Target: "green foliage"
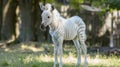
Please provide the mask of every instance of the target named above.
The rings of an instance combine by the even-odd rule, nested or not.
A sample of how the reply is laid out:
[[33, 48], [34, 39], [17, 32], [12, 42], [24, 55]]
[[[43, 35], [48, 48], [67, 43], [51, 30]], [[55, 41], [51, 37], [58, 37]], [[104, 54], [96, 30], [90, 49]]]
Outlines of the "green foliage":
[[41, 2], [44, 2], [45, 1], [45, 3], [51, 3], [55, 2], [55, 0], [41, 0]]
[[52, 3], [56, 0], [46, 0], [46, 2], [51, 3]]
[[70, 5], [74, 7], [75, 9], [79, 9], [80, 4], [83, 3], [84, 0], [70, 0]]
[[1, 65], [4, 66], [9, 66], [10, 65], [7, 61], [3, 61]]
[[99, 6], [106, 9], [120, 9], [120, 0], [92, 0], [92, 4], [95, 6]]
[[120, 9], [120, 0], [108, 0], [109, 7], [113, 9]]
[[80, 3], [83, 3], [85, 1], [83, 0], [77, 0], [79, 4]]

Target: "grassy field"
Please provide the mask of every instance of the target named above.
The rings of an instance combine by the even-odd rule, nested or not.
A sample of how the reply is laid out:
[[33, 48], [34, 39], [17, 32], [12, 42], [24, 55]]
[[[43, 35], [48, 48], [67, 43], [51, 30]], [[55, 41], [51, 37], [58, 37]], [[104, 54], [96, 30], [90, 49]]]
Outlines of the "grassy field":
[[[40, 46], [39, 45], [41, 44], [35, 43], [20, 43], [22, 44], [18, 44], [14, 46], [4, 47], [5, 48], [0, 48], [0, 67], [53, 67], [54, 58], [53, 55], [53, 46], [52, 44], [48, 44], [44, 43]], [[108, 58], [108, 56], [98, 55], [99, 54], [92, 56], [88, 54], [88, 67], [120, 67], [120, 59], [119, 59], [120, 57], [113, 56], [109, 56]], [[63, 62], [63, 67], [75, 67], [76, 61], [76, 50], [74, 46], [65, 45], [64, 49]], [[45, 47], [48, 51], [47, 53], [44, 49]], [[83, 64], [83, 55], [82, 58], [82, 63], [81, 67]]]

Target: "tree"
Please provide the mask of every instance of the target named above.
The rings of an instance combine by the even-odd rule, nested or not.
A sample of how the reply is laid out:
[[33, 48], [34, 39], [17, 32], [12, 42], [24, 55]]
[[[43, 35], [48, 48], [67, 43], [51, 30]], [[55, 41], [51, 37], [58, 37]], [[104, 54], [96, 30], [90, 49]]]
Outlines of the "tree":
[[9, 40], [14, 40], [15, 38], [15, 27], [16, 19], [16, 15], [15, 11], [17, 6], [17, 4], [16, 0], [3, 0], [3, 6], [2, 11], [3, 9], [2, 18], [2, 23], [3, 21], [1, 28], [2, 26], [1, 31], [1, 36], [2, 40], [6, 40], [4, 41]]
[[41, 41], [45, 40], [44, 36], [44, 32], [41, 31], [39, 27], [40, 27], [41, 21], [41, 14], [42, 10], [41, 12], [39, 5], [39, 0], [34, 0], [33, 3], [33, 16], [32, 17], [34, 21], [34, 29], [35, 35], [34, 33], [35, 37], [35, 41]]
[[1, 32], [2, 20], [2, 0], [0, 0], [0, 41], [1, 39]]
[[31, 41], [35, 39], [34, 36], [34, 23], [32, 15], [33, 17], [32, 12], [33, 7], [32, 9], [33, 0], [17, 0], [19, 1], [20, 15], [21, 21], [20, 30], [20, 34], [18, 38], [18, 39], [20, 42], [24, 42]]

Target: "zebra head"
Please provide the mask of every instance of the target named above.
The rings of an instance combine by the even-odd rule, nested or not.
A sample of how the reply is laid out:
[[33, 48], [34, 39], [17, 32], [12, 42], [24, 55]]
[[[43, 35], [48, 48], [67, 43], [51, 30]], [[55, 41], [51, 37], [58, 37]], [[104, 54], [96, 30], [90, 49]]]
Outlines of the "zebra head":
[[46, 27], [51, 24], [53, 20], [53, 16], [52, 12], [54, 9], [54, 7], [50, 4], [46, 4], [45, 6], [41, 5], [43, 6], [40, 5], [41, 10], [43, 11], [41, 15], [42, 19], [42, 24], [41, 22], [40, 28], [41, 30], [45, 30], [45, 26]]

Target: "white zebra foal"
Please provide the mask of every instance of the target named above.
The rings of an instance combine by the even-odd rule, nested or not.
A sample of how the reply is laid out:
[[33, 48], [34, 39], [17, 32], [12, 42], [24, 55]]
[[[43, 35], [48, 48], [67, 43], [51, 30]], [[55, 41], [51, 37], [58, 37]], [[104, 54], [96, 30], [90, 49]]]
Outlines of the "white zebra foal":
[[84, 54], [84, 67], [87, 67], [87, 48], [85, 43], [86, 39], [86, 35], [85, 32], [86, 28], [85, 24], [82, 19], [78, 16], [74, 16], [70, 18], [66, 19], [64, 19], [61, 15], [60, 17], [60, 13], [55, 9], [54, 8], [51, 4], [46, 4], [44, 7], [41, 3], [40, 5], [42, 11], [43, 10], [41, 17], [42, 15], [42, 21], [41, 26], [42, 28], [48, 26], [49, 26], [50, 29], [49, 32], [52, 37], [52, 38], [54, 45], [54, 67], [56, 67], [57, 62], [58, 64], [57, 54], [58, 56], [58, 52], [59, 50], [60, 62], [59, 67], [62, 67], [62, 55], [63, 53], [62, 48], [63, 40], [73, 40], [74, 43], [77, 49], [77, 62], [76, 67], [79, 67], [81, 62], [81, 48]]

